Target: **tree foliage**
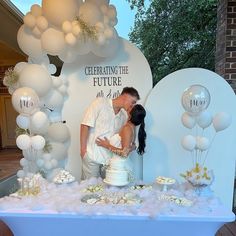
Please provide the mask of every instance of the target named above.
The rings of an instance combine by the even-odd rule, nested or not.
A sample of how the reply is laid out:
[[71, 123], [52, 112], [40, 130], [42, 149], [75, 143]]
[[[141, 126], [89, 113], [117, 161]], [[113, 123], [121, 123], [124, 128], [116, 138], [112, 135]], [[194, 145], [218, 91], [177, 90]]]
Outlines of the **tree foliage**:
[[137, 7], [137, 13], [135, 17], [135, 22], [134, 27], [129, 35], [131, 41], [139, 47], [146, 57], [150, 65], [153, 74], [154, 84], [158, 82], [162, 78], [168, 74], [179, 69], [191, 67], [199, 67], [209, 69], [214, 71], [215, 57], [216, 32], [217, 22], [217, 0], [154, 0], [150, 1], [150, 5], [145, 9], [144, 4], [144, 0], [127, 0], [131, 3], [131, 8]]

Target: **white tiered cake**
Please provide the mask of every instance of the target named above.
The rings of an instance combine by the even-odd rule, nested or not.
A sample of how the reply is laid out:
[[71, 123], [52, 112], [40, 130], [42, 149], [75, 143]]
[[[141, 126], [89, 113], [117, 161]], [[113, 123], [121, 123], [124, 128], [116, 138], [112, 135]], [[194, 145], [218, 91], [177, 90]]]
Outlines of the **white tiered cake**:
[[125, 168], [125, 164], [126, 160], [122, 158], [118, 157], [112, 157], [109, 162], [109, 166], [106, 170], [106, 177], [104, 181], [106, 183], [116, 186], [123, 186], [128, 184], [129, 182], [129, 174], [127, 170]]

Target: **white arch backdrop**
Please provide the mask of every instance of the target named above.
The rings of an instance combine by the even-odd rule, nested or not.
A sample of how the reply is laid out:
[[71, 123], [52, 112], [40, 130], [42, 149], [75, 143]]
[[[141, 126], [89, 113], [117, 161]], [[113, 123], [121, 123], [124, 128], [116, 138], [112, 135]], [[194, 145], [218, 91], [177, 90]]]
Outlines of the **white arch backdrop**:
[[[200, 84], [209, 90], [211, 97], [211, 101], [207, 110], [214, 115], [219, 112], [223, 111], [232, 115], [232, 123], [229, 128], [217, 134], [209, 151], [205, 165], [214, 171], [215, 179], [211, 187], [215, 191], [216, 195], [220, 197], [226, 206], [231, 210], [233, 195], [233, 183], [235, 171], [235, 160], [236, 156], [235, 152], [236, 128], [236, 124], [235, 120], [236, 114], [236, 98], [234, 92], [228, 83], [220, 76], [208, 70], [196, 68], [190, 68], [177, 71], [163, 78], [153, 89], [147, 99], [145, 106], [147, 110], [148, 114], [146, 121], [146, 126], [148, 135], [147, 144], [147, 151], [144, 156], [144, 181], [154, 181], [156, 176], [161, 175], [174, 177], [180, 181], [184, 181], [180, 174], [190, 169], [192, 163], [190, 153], [182, 148], [181, 144], [181, 140], [184, 135], [190, 134], [194, 134], [194, 132], [184, 127], [181, 122], [181, 117], [184, 111], [181, 102], [181, 97], [185, 89], [194, 84]], [[204, 135], [209, 138], [213, 137], [215, 132], [212, 126], [204, 130]]]
[[[93, 53], [86, 56], [80, 57], [73, 63], [63, 65], [62, 72], [62, 76], [68, 78], [68, 98], [65, 102], [62, 111], [62, 120], [66, 120], [66, 123], [69, 128], [71, 136], [71, 143], [68, 152], [68, 162], [66, 168], [78, 179], [80, 179], [81, 171], [81, 160], [79, 155], [80, 151], [79, 145], [80, 141], [79, 135], [80, 131], [80, 124], [85, 110], [92, 100], [97, 96], [103, 96], [113, 98], [119, 94], [124, 86], [134, 86], [139, 92], [141, 99], [140, 103], [143, 103], [152, 88], [152, 74], [148, 63], [140, 50], [126, 40], [121, 38], [121, 46], [118, 53], [113, 57], [106, 59], [100, 57], [96, 57]], [[131, 159], [133, 160], [136, 178], [139, 179], [142, 177], [142, 158], [135, 153], [133, 153]], [[100, 74], [100, 68], [104, 71], [105, 75]]]

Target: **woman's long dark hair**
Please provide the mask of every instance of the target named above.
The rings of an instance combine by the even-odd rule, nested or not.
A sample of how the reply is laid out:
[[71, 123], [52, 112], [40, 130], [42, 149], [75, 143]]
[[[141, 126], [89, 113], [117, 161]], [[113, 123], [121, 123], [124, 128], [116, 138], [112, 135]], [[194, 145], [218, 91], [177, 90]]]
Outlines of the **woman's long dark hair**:
[[145, 126], [144, 119], [146, 115], [146, 112], [143, 106], [139, 104], [136, 104], [132, 109], [130, 112], [130, 122], [134, 124], [136, 126], [140, 125], [138, 133], [138, 137], [139, 145], [137, 149], [138, 154], [142, 155], [145, 151], [144, 151], [146, 146], [145, 139], [146, 141], [146, 137]]

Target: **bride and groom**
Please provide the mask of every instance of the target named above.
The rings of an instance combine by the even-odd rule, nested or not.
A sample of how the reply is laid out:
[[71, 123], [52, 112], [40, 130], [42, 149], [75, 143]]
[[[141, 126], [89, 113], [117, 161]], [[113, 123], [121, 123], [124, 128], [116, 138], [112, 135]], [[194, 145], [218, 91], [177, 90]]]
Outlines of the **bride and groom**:
[[144, 153], [146, 136], [144, 120], [146, 112], [142, 105], [136, 103], [140, 98], [137, 90], [132, 87], [125, 87], [122, 91], [120, 96], [114, 99], [100, 98], [96, 98], [87, 109], [81, 124], [80, 135], [80, 153], [82, 160], [82, 179], [87, 179], [93, 177], [100, 177], [100, 167], [107, 164], [109, 159], [116, 155], [122, 156], [127, 159], [127, 164], [129, 161], [128, 154], [135, 149], [135, 126], [139, 126], [138, 137], [138, 145], [137, 152], [141, 155]]

